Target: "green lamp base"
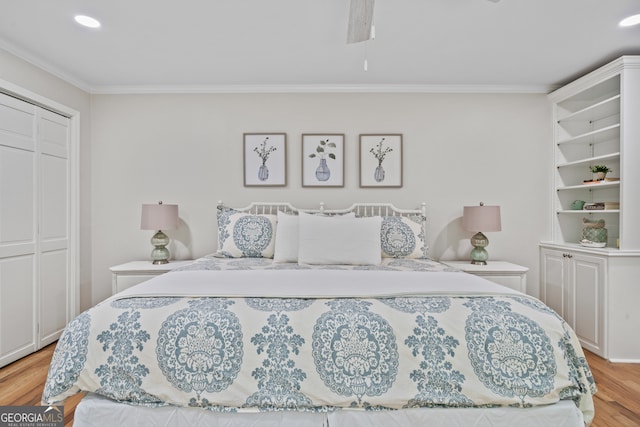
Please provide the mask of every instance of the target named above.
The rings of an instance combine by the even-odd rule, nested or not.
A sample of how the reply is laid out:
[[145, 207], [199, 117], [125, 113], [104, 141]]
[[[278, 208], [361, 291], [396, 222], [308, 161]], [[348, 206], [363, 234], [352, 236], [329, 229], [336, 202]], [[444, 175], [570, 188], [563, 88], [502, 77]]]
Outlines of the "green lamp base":
[[152, 264], [167, 264], [170, 256], [170, 251], [165, 247], [169, 244], [170, 240], [168, 236], [160, 230], [151, 238], [151, 242], [154, 247], [151, 253]]
[[485, 248], [489, 242], [487, 237], [482, 233], [478, 231], [470, 240], [473, 247], [470, 254], [471, 260], [471, 264], [480, 265], [487, 265], [488, 253]]

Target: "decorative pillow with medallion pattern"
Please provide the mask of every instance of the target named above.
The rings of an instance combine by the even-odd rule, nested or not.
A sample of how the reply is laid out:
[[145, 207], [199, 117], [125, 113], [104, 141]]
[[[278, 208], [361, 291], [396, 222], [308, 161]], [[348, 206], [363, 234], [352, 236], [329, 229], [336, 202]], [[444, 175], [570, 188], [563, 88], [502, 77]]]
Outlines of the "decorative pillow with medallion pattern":
[[391, 216], [387, 216], [382, 218], [381, 235], [381, 242], [382, 256], [389, 258], [425, 258], [427, 249], [425, 236], [419, 219], [415, 220], [409, 217]]
[[233, 209], [225, 208], [218, 210], [218, 248], [216, 255], [222, 257], [229, 257], [233, 258], [246, 257], [255, 257], [272, 258], [274, 253], [277, 219], [276, 215], [251, 214], [247, 213], [239, 212]]

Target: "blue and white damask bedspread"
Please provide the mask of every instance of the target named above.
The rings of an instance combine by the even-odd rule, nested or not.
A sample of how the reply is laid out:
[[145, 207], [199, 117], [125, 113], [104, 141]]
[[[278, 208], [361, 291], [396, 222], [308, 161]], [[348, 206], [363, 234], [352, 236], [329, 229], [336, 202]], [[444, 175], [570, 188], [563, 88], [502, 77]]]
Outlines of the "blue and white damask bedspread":
[[326, 411], [341, 408], [376, 410], [442, 406], [469, 407], [511, 406], [522, 407], [551, 404], [565, 398], [576, 402], [587, 422], [592, 418], [595, 384], [575, 334], [557, 314], [535, 299], [467, 274], [451, 271], [447, 267], [429, 260], [387, 260], [383, 266], [365, 269], [340, 267], [315, 269], [260, 260], [220, 260], [209, 257], [184, 270], [165, 274], [121, 293], [81, 314], [70, 323], [56, 346], [42, 400], [49, 405], [83, 390], [132, 404], [194, 406], [219, 411], [294, 410], [303, 411]]

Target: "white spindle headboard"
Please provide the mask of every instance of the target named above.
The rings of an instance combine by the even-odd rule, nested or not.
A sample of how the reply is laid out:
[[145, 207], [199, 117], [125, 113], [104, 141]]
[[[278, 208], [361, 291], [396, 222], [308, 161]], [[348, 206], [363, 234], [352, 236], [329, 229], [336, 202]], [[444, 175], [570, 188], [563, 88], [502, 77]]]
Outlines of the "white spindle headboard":
[[[288, 202], [254, 202], [245, 207], [239, 208], [225, 206], [222, 201], [218, 201], [217, 209], [221, 210], [225, 207], [234, 209], [235, 211], [256, 214], [276, 215], [279, 210], [289, 214], [297, 214], [298, 212], [315, 213], [331, 216], [344, 214], [354, 212], [357, 217], [383, 216], [401, 216], [420, 224], [426, 242], [426, 203], [421, 203], [419, 208], [415, 209], [401, 209], [396, 207], [390, 203], [355, 203], [348, 208], [338, 209], [326, 209], [324, 202], [320, 202], [318, 209], [298, 208]], [[427, 247], [425, 244], [423, 256], [427, 257]]]

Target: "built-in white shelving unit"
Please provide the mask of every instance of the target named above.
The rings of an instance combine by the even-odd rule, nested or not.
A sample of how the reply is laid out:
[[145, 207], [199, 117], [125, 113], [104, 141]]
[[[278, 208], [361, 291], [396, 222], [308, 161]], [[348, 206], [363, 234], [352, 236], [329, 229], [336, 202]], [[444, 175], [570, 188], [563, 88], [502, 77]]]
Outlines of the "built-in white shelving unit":
[[[554, 175], [552, 193], [552, 240], [541, 244], [540, 263], [541, 298], [573, 327], [585, 348], [613, 361], [640, 362], [640, 341], [634, 339], [640, 326], [637, 303], [640, 299], [638, 280], [640, 276], [640, 56], [624, 56], [551, 93], [549, 97], [553, 107], [554, 151]], [[583, 219], [604, 220], [608, 234], [605, 248], [581, 247]], [[575, 209], [574, 201], [583, 201], [588, 203], [609, 202], [611, 209], [601, 210]], [[591, 166], [604, 165], [611, 169], [605, 180], [594, 182]]]

